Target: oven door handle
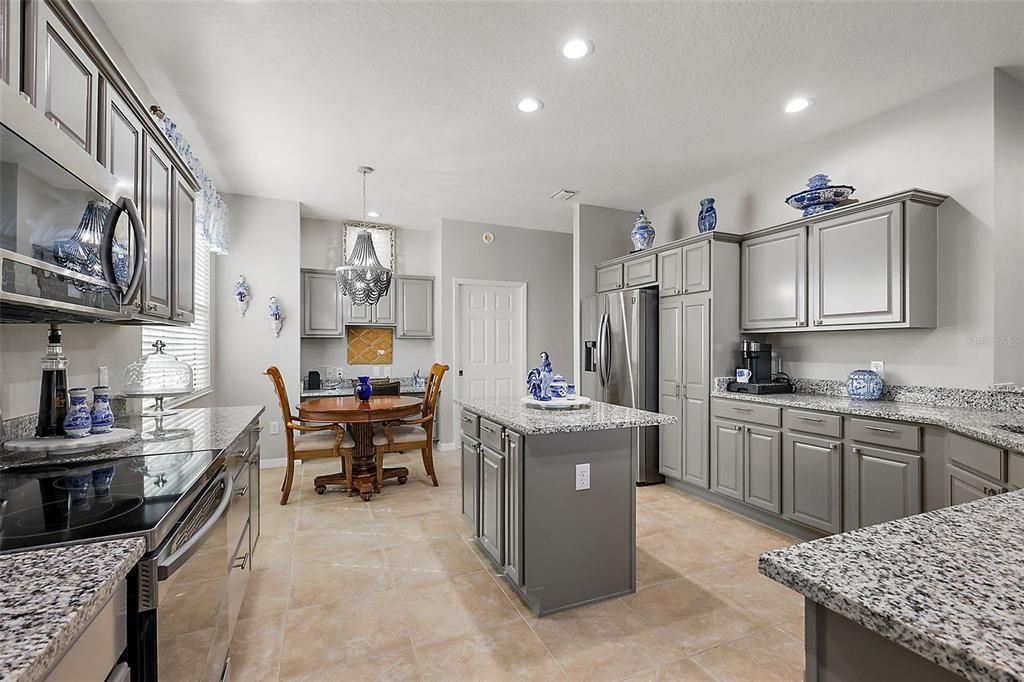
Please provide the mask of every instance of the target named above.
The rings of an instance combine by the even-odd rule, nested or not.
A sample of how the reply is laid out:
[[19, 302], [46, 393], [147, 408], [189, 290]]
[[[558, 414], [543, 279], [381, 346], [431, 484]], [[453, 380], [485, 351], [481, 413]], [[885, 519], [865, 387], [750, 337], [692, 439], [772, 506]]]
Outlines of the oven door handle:
[[[199, 530], [182, 546], [176, 551], [165, 558], [160, 559], [157, 565], [157, 578], [161, 581], [166, 580], [178, 570], [197, 550], [211, 529], [223, 516], [231, 502], [232, 490], [232, 478], [228, 471], [223, 471], [214, 482], [214, 486], [223, 483], [222, 496], [215, 512], [207, 519]], [[185, 522], [189, 521], [186, 516]]]

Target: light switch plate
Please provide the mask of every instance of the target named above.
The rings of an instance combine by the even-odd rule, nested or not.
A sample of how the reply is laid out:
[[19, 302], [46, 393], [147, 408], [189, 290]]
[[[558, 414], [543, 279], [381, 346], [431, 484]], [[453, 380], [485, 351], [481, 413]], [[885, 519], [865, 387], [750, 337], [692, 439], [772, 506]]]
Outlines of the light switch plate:
[[884, 379], [884, 361], [871, 361], [870, 365], [870, 369], [879, 375], [880, 378]]
[[584, 464], [577, 464], [575, 467], [575, 490], [578, 491], [590, 489], [590, 466], [589, 462]]

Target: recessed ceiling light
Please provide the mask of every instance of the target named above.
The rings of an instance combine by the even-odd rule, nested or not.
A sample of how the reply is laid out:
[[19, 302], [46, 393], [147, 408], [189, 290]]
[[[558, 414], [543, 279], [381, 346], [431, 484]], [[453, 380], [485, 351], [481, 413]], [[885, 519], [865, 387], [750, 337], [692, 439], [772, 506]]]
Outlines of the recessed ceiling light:
[[593, 45], [589, 41], [582, 39], [571, 39], [565, 43], [562, 49], [562, 53], [566, 58], [574, 60], [580, 59], [590, 54], [593, 50]]
[[795, 113], [803, 111], [812, 104], [812, 100], [800, 97], [789, 100], [785, 106], [785, 113]]
[[543, 108], [543, 103], [537, 99], [528, 97], [518, 101], [517, 108], [520, 112], [527, 113], [533, 113], [538, 111]]
[[374, 211], [369, 211], [368, 213], [367, 211], [367, 216], [373, 218], [380, 218], [381, 216], [380, 212]]

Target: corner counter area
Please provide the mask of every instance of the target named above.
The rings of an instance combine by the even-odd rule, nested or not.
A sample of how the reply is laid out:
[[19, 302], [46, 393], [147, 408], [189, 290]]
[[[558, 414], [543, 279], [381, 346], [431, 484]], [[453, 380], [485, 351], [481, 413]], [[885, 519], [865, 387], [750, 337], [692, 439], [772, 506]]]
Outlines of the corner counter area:
[[527, 407], [517, 399], [454, 400], [461, 408], [462, 506], [464, 519], [473, 526], [475, 539], [523, 602], [538, 616], [632, 592], [636, 590], [635, 529], [635, 443], [643, 430], [674, 422], [674, 417], [594, 401], [589, 408], [555, 412]]
[[1024, 612], [1021, 607], [1024, 566], [1020, 554], [1020, 541], [1024, 534], [1024, 492], [1015, 492], [873, 526], [767, 553], [759, 559], [760, 572], [806, 597], [806, 680], [900, 679], [911, 680], [1016, 680], [1024, 678]]

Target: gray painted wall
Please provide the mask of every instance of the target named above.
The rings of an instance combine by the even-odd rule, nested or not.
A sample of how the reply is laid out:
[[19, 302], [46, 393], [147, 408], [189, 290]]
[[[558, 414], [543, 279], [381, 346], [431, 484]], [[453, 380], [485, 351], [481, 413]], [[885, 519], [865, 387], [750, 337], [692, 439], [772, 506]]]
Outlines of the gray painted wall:
[[[442, 220], [441, 241], [441, 273], [439, 293], [441, 324], [435, 332], [441, 340], [441, 361], [452, 366], [441, 395], [444, 415], [453, 415], [451, 399], [457, 392], [458, 370], [453, 354], [453, 279], [461, 278], [501, 281], [525, 281], [527, 285], [527, 367], [533, 367], [540, 351], [549, 351], [556, 370], [569, 380], [572, 374], [572, 234], [453, 220]], [[454, 442], [452, 418], [441, 422], [441, 441], [447, 443]], [[489, 231], [496, 237], [490, 245], [482, 242], [482, 235]]]

